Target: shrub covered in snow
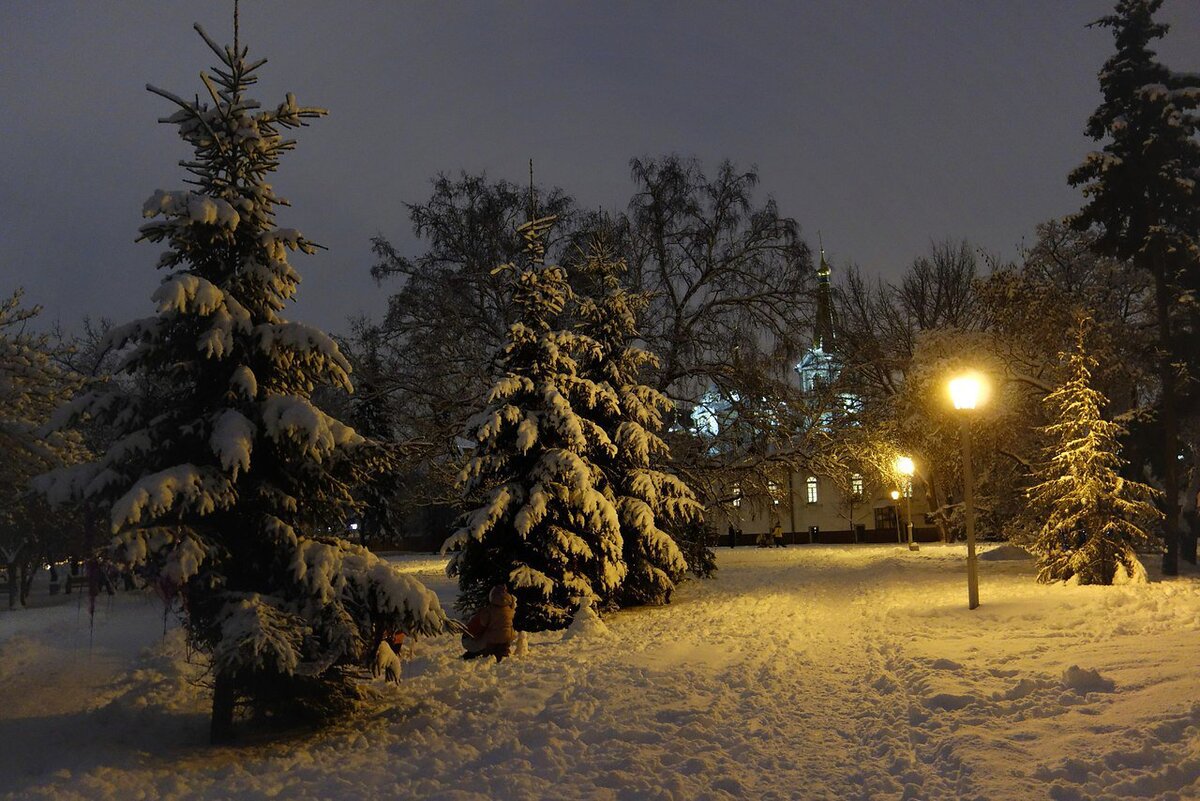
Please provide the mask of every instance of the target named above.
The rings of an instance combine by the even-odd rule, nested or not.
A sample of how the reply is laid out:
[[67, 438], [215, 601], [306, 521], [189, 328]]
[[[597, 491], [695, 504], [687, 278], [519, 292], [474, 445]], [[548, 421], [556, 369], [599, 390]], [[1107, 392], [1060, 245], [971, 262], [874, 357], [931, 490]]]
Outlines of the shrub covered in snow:
[[179, 108], [167, 121], [195, 151], [186, 163], [192, 189], [155, 192], [145, 205], [141, 239], [167, 246], [157, 265], [167, 273], [154, 295], [157, 314], [111, 330], [108, 343], [125, 354], [117, 372], [165, 386], [164, 396], [151, 402], [126, 391], [134, 382], [117, 382], [78, 398], [62, 411], [62, 422], [91, 417], [116, 431], [115, 443], [98, 460], [46, 476], [42, 487], [52, 496], [81, 498], [108, 511], [114, 538], [111, 555], [180, 598], [190, 640], [211, 657], [214, 677], [213, 738], [228, 737], [236, 702], [244, 696], [267, 714], [300, 698], [312, 709], [330, 712], [349, 696], [339, 666], [371, 659], [383, 630], [399, 628], [415, 633], [439, 631], [445, 618], [434, 595], [367, 551], [333, 537], [359, 509], [354, 488], [388, 466], [383, 450], [313, 404], [312, 393], [320, 385], [349, 389], [349, 365], [329, 335], [280, 316], [300, 281], [288, 260], [289, 252], [313, 253], [317, 247], [297, 231], [275, 226], [275, 208], [282, 203], [267, 180], [294, 143], [283, 134], [326, 112], [299, 105], [290, 93], [278, 106], [264, 108], [245, 95], [263, 61], [248, 62], [245, 47], [219, 47], [197, 28], [220, 62], [195, 101], [152, 88]]

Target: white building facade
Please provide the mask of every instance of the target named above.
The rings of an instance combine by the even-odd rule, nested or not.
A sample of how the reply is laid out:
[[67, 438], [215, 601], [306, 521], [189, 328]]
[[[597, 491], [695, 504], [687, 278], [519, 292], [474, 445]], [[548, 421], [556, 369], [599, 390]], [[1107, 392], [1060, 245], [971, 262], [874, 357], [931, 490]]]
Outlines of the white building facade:
[[[778, 523], [783, 532], [785, 543], [838, 543], [907, 541], [906, 524], [911, 520], [917, 541], [937, 539], [937, 529], [926, 523], [927, 507], [923, 493], [914, 493], [911, 480], [903, 486], [873, 486], [860, 475], [843, 476], [838, 482], [816, 472], [800, 471], [787, 476], [786, 482], [773, 482], [762, 497], [743, 496], [739, 487], [726, 488], [734, 498], [727, 513], [718, 512], [709, 516], [721, 536], [728, 537], [730, 528], [739, 533], [738, 544], [755, 544]], [[794, 367], [803, 392], [817, 394], [837, 380], [843, 367], [837, 353], [829, 266], [822, 247], [818, 271], [817, 306], [812, 346]], [[692, 417], [698, 434], [715, 435], [729, 404], [721, 405], [719, 398], [706, 396]], [[835, 400], [839, 413], [853, 414], [858, 408], [858, 398], [844, 393]], [[821, 412], [822, 422], [829, 423], [830, 411]]]

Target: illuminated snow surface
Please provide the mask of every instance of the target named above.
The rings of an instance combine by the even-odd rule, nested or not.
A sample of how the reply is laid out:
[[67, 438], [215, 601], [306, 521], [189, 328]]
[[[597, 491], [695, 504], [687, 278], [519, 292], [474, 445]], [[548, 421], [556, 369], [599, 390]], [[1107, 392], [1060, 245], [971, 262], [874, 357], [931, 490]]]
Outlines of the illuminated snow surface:
[[[460, 662], [457, 636], [422, 640], [403, 667], [402, 685], [369, 684], [370, 700], [359, 717], [316, 734], [293, 734], [271, 742], [255, 736], [237, 748], [208, 748], [204, 694], [189, 683], [178, 630], [164, 637], [159, 605], [139, 594], [101, 598], [90, 648], [87, 616], [74, 601], [0, 616], [0, 797], [15, 799], [269, 798], [564, 799], [1192, 799], [1200, 797], [1200, 585], [1197, 576], [1137, 586], [1098, 588], [1035, 585], [1029, 561], [982, 561], [982, 608], [967, 611], [962, 548], [925, 546], [918, 555], [887, 546], [819, 547], [720, 550], [718, 579], [682, 585], [671, 606], [607, 616], [607, 636], [530, 635], [527, 655], [504, 662]], [[436, 557], [396, 558], [450, 604], [455, 594]]]

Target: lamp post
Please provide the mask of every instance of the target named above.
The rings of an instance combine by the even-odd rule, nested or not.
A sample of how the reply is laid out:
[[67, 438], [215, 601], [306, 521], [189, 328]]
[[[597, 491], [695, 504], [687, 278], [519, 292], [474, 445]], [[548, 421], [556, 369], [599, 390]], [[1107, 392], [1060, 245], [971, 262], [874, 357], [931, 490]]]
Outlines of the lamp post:
[[918, 551], [920, 546], [913, 542], [913, 526], [911, 510], [912, 480], [915, 470], [915, 464], [911, 457], [905, 456], [898, 456], [894, 463], [894, 469], [901, 475], [905, 476], [906, 480], [905, 493], [906, 497], [907, 519], [906, 523], [908, 547], [910, 551]]
[[974, 525], [973, 494], [973, 479], [969, 421], [970, 413], [982, 402], [985, 389], [984, 382], [978, 374], [970, 373], [954, 377], [949, 383], [949, 393], [955, 409], [960, 411], [961, 437], [963, 452], [964, 484], [964, 510], [968, 552], [967, 559], [969, 608], [973, 610], [979, 606], [978, 574]]
[[892, 490], [890, 496], [893, 501], [893, 507], [896, 521], [897, 539], [898, 543], [903, 541], [900, 519], [899, 506], [899, 502], [900, 492], [897, 490]]

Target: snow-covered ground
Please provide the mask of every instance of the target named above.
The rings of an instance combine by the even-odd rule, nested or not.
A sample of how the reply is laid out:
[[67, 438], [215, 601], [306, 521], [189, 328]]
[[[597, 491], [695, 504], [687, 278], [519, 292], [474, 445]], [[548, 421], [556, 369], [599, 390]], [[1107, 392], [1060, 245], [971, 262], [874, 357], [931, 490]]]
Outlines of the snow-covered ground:
[[[685, 584], [670, 607], [617, 613], [581, 635], [532, 634], [527, 655], [503, 662], [459, 661], [457, 643], [447, 636], [418, 642], [399, 687], [375, 683], [362, 716], [319, 733], [219, 749], [206, 746], [205, 698], [190, 684], [177, 630], [165, 635], [156, 601], [136, 594], [101, 600], [93, 634], [76, 602], [0, 615], [0, 797], [18, 799], [284, 798], [289, 799], [858, 799], [1200, 799], [1200, 581], [1193, 577], [1139, 586], [1092, 588], [1035, 585], [1028, 561], [983, 561], [980, 609], [967, 611], [962, 548], [926, 546], [916, 555], [888, 546], [810, 547], [720, 550], [718, 579]], [[433, 557], [399, 557], [403, 569], [419, 574], [449, 605], [455, 592]]]

